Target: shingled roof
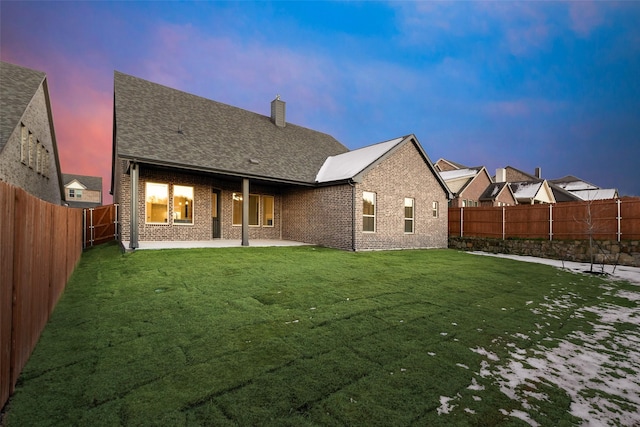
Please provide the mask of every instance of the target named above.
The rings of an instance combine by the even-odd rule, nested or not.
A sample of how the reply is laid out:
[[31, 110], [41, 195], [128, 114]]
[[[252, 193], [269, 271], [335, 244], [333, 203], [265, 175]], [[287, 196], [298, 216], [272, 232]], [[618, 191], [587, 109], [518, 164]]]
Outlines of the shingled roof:
[[2, 83], [0, 86], [0, 152], [2, 150], [14, 130], [20, 121], [26, 109], [40, 86], [46, 77], [45, 73], [27, 68], [4, 62], [0, 62], [0, 80]]
[[330, 135], [288, 123], [284, 126], [276, 126], [269, 117], [207, 99], [115, 71], [114, 86], [114, 155], [121, 158], [147, 163], [236, 176], [259, 178], [274, 181], [305, 184], [313, 184], [317, 174], [327, 157], [347, 152], [347, 148]]

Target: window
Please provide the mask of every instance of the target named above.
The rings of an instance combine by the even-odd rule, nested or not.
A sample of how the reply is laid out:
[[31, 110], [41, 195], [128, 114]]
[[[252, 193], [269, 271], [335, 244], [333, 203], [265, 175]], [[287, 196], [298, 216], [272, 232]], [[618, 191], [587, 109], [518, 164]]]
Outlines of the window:
[[146, 223], [162, 223], [164, 224], [168, 222], [168, 201], [169, 195], [168, 188], [168, 184], [163, 184], [147, 182], [146, 185], [145, 204], [146, 210]]
[[371, 192], [366, 192], [366, 190], [363, 194], [363, 232], [375, 232], [375, 224], [376, 202], [376, 194]]
[[193, 224], [194, 194], [194, 188], [190, 186], [173, 185], [173, 220], [174, 224]]
[[21, 161], [24, 165], [28, 163], [28, 132], [26, 126], [23, 125], [25, 124], [21, 124], [21, 136], [20, 155]]
[[404, 232], [408, 234], [414, 233], [414, 198], [404, 198]]
[[[259, 195], [249, 195], [249, 226], [259, 226]], [[233, 210], [232, 214], [233, 218], [233, 225], [242, 225], [242, 205], [243, 199], [242, 194], [238, 193], [233, 193]]]
[[435, 202], [432, 202], [432, 209], [433, 217], [436, 218], [438, 217], [439, 213], [439, 205], [437, 201], [433, 201]]
[[70, 190], [69, 188], [69, 198], [73, 198], [77, 199], [82, 198], [82, 190], [80, 189], [75, 189], [71, 188]]
[[262, 225], [266, 227], [274, 227], [274, 196], [263, 196], [263, 216]]
[[35, 168], [38, 173], [41, 173], [42, 155], [42, 147], [41, 145], [38, 141], [36, 144], [36, 149], [35, 158], [36, 156], [35, 164]]
[[35, 150], [33, 138], [33, 135], [30, 131], [28, 134], [28, 166], [32, 168], [33, 168], [34, 162]]
[[50, 176], [49, 175], [50, 156], [50, 155], [49, 151], [45, 149], [44, 152], [43, 174], [46, 177]]

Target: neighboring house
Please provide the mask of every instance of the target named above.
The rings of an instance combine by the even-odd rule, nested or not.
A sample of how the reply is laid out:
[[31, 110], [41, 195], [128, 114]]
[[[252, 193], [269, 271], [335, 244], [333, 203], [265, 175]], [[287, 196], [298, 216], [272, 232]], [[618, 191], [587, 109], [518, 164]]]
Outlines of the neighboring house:
[[481, 206], [513, 206], [519, 204], [513, 192], [510, 185], [505, 182], [497, 182], [489, 185], [479, 199]]
[[54, 204], [61, 205], [63, 198], [63, 191], [57, 147], [46, 75], [42, 72], [0, 61], [0, 180], [21, 188], [41, 199]]
[[141, 241], [178, 241], [217, 239], [240, 239], [243, 245], [249, 245], [250, 239], [285, 239], [349, 250], [440, 247], [447, 247], [447, 203], [450, 193], [415, 136], [410, 135], [351, 151], [330, 135], [287, 123], [285, 119], [285, 103], [277, 97], [271, 104], [271, 116], [264, 116], [116, 72], [114, 80], [114, 124], [112, 178], [111, 187], [115, 202], [120, 204], [121, 239], [128, 248], [136, 249]]
[[84, 208], [94, 208], [102, 205], [102, 177], [67, 174], [62, 174], [65, 193], [65, 201], [69, 207]]
[[463, 169], [467, 169], [468, 167], [464, 165], [451, 161], [446, 159], [440, 158], [434, 165], [437, 171], [441, 172], [448, 171]]
[[487, 189], [493, 182], [485, 167], [481, 167], [453, 169], [440, 172], [440, 175], [447, 185], [453, 194], [453, 198], [449, 203], [449, 207], [475, 207], [480, 206], [480, 199]]
[[615, 199], [620, 198], [617, 189], [604, 189], [574, 176], [569, 175], [569, 176], [548, 181], [561, 188], [582, 200], [586, 200], [587, 201], [592, 200]]
[[[539, 183], [544, 181], [546, 185], [542, 187], [548, 187], [552, 193], [552, 197], [547, 197], [543, 192], [539, 195], [539, 199], [534, 199], [534, 203], [554, 203], [576, 201], [582, 200], [579, 197], [550, 181], [544, 180], [541, 175], [541, 168], [537, 167], [535, 170], [535, 175], [532, 175], [510, 166], [497, 169], [496, 173], [495, 182], [524, 183]], [[527, 185], [516, 186], [521, 194], [525, 194], [522, 200], [528, 200], [528, 196], [535, 186]], [[512, 190], [516, 193], [513, 185]]]

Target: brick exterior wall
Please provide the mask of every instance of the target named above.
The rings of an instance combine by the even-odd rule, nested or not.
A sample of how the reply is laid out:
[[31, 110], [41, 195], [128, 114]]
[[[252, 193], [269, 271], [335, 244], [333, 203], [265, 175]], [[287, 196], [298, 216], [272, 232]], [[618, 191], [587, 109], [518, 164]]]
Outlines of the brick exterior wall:
[[[220, 210], [221, 239], [241, 239], [242, 230], [240, 226], [232, 225], [233, 193], [242, 193], [242, 182], [217, 179], [203, 175], [183, 173], [165, 169], [155, 169], [141, 164], [139, 170], [138, 201], [139, 241], [186, 241], [209, 240], [213, 239], [213, 225], [211, 213], [212, 192], [216, 190], [220, 192], [219, 200]], [[174, 185], [192, 186], [194, 190], [194, 224], [147, 224], [145, 220], [145, 190], [147, 182], [169, 184], [169, 208], [168, 217], [172, 219], [173, 213], [172, 197]], [[250, 194], [274, 196], [274, 225], [270, 227], [266, 226], [249, 226], [249, 239], [281, 239], [281, 212], [282, 198], [278, 187], [250, 185]], [[121, 229], [121, 239], [128, 242], [131, 238], [131, 201], [130, 196], [131, 180], [130, 175], [122, 173], [126, 166], [126, 162], [119, 161], [120, 176], [114, 192], [114, 200], [121, 205], [119, 210]], [[259, 217], [262, 222], [263, 203], [261, 198]]]
[[353, 217], [352, 213], [353, 197], [353, 186], [345, 184], [341, 185], [317, 188], [302, 188], [289, 190], [283, 196], [283, 239], [315, 244], [330, 247], [347, 250], [353, 250]]
[[480, 206], [479, 198], [491, 183], [491, 181], [487, 174], [481, 172], [475, 176], [471, 182], [464, 189], [459, 196], [451, 200], [449, 205], [452, 207], [463, 207], [463, 200], [470, 200], [477, 203], [478, 206]]
[[[407, 143], [367, 173], [362, 183], [353, 185], [345, 184], [323, 187], [303, 187], [260, 185], [250, 182], [250, 194], [274, 196], [274, 227], [249, 227], [249, 239], [285, 239], [347, 250], [356, 250], [447, 247], [448, 214], [446, 194], [412, 143]], [[165, 241], [212, 240], [211, 195], [213, 190], [219, 190], [221, 239], [241, 239], [242, 227], [232, 225], [232, 194], [243, 190], [241, 180], [223, 180], [211, 176], [186, 173], [140, 165], [138, 195], [139, 241]], [[147, 182], [169, 184], [169, 218], [172, 217], [172, 194], [174, 185], [194, 186], [194, 225], [145, 224], [145, 186]], [[120, 205], [121, 240], [130, 241], [131, 204], [130, 199], [130, 176], [125, 173], [127, 162], [120, 160], [116, 164], [117, 177], [114, 192], [114, 201]], [[377, 194], [376, 233], [362, 233], [362, 191], [371, 191]], [[404, 197], [415, 198], [415, 233], [404, 234]], [[433, 217], [432, 204], [435, 200], [439, 206], [438, 217]], [[260, 201], [261, 217], [263, 205]]]
[[43, 146], [48, 152], [48, 163], [45, 169], [49, 171], [44, 175], [38, 172], [35, 168], [21, 162], [21, 124], [17, 122], [17, 125], [0, 154], [0, 180], [4, 181], [21, 188], [33, 195], [52, 204], [61, 205], [62, 200], [59, 176], [60, 172], [57, 168], [46, 101], [43, 85], [40, 85], [33, 98], [23, 115], [22, 122], [33, 135], [33, 140]]
[[[420, 155], [416, 147], [410, 143], [406, 143], [388, 157], [368, 171], [362, 182], [356, 185], [355, 250], [397, 249], [406, 248], [446, 248], [448, 233], [448, 214], [446, 194]], [[376, 192], [376, 229], [374, 233], [363, 232], [362, 207], [362, 191]], [[414, 234], [404, 234], [404, 201], [406, 197], [414, 198]], [[439, 203], [438, 217], [434, 218], [431, 205], [434, 201]]]

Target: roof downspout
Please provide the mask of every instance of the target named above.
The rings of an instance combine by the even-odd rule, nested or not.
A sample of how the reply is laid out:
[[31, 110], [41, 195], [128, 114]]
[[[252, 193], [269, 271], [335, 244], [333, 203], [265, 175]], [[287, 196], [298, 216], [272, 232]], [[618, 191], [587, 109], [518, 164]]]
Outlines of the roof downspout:
[[138, 163], [132, 162], [130, 170], [131, 184], [131, 203], [130, 210], [131, 214], [130, 229], [130, 249], [135, 249], [139, 247], [138, 238], [138, 194], [139, 168]]

